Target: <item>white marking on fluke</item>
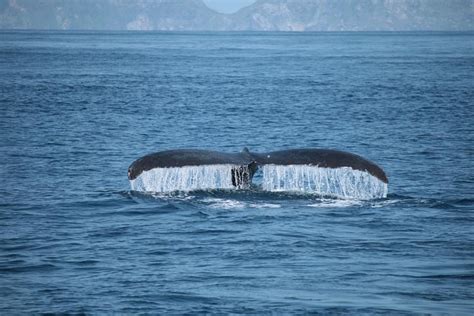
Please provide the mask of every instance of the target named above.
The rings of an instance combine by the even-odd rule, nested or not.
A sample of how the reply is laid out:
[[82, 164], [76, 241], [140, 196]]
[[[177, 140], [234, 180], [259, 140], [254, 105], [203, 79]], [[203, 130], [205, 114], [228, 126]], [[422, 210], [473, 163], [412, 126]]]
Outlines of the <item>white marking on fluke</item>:
[[349, 167], [333, 168], [322, 168], [317, 166], [303, 165], [274, 165], [270, 164], [262, 167], [263, 174], [262, 189], [268, 191], [281, 191], [310, 193], [347, 199], [358, 199], [365, 200], [377, 198], [385, 198], [388, 192], [388, 188], [387, 184], [367, 172], [356, 170]]

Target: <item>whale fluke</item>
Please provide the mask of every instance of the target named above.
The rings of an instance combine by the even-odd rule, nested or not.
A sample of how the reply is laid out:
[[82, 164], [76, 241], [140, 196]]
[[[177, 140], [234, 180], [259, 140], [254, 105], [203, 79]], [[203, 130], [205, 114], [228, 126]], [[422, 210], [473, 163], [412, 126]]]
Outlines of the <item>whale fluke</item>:
[[317, 166], [323, 168], [331, 168], [350, 167], [355, 170], [364, 171], [369, 173], [385, 183], [388, 183], [388, 179], [384, 171], [374, 163], [358, 155], [342, 151], [325, 149], [293, 149], [289, 150], [276, 151], [260, 154], [252, 154], [258, 165], [265, 165], [269, 164], [280, 165], [304, 165]]
[[193, 149], [178, 149], [176, 150], [170, 150], [153, 153], [142, 157], [132, 163], [128, 169], [128, 178], [132, 180], [136, 179], [142, 172], [157, 168], [166, 168], [190, 166], [217, 165], [222, 164], [226, 164], [242, 166], [249, 166], [254, 160], [250, 155], [243, 151], [242, 153], [234, 154], [207, 150]]
[[[162, 151], [147, 155], [133, 162], [128, 169], [128, 178], [137, 185], [136, 179], [144, 172], [152, 171], [138, 182], [147, 188], [151, 185], [159, 183], [160, 190], [195, 188], [202, 189], [211, 186], [244, 188], [251, 183], [254, 173], [261, 166], [267, 178], [266, 187], [277, 190], [291, 186], [284, 181], [290, 181], [292, 190], [305, 186], [317, 192], [322, 191], [337, 195], [350, 196], [360, 196], [357, 192], [369, 187], [380, 196], [386, 195], [386, 186], [388, 179], [383, 169], [374, 163], [358, 155], [336, 150], [311, 148], [307, 149], [294, 149], [268, 152], [264, 153], [252, 153], [246, 147], [239, 153], [226, 153], [215, 151], [195, 149], [182, 149]], [[275, 170], [275, 178], [270, 174], [271, 170]], [[208, 181], [211, 177], [216, 177], [214, 182]]]

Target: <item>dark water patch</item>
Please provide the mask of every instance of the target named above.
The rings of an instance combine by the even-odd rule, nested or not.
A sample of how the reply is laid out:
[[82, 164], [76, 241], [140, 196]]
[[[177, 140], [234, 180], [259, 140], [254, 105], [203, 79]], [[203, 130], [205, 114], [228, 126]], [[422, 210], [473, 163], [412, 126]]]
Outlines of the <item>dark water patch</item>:
[[432, 275], [416, 276], [413, 278], [426, 279], [435, 279], [439, 280], [444, 279], [463, 280], [470, 281], [474, 281], [474, 273], [472, 274], [448, 274]]
[[317, 309], [315, 314], [328, 315], [345, 315], [349, 314], [368, 315], [417, 315], [414, 313], [398, 309], [374, 308], [362, 308], [340, 307], [330, 307], [323, 309]]
[[195, 230], [191, 232], [175, 232], [178, 234], [187, 234], [189, 233], [197, 235], [203, 235], [216, 236], [220, 236], [228, 234], [230, 234], [232, 235], [241, 233], [242, 231], [237, 230], [233, 230], [227, 229], [226, 230], [220, 229], [198, 229], [200, 230]]
[[153, 206], [141, 208], [137, 208], [132, 211], [126, 210], [121, 210], [114, 212], [103, 214], [100, 215], [106, 217], [111, 215], [124, 216], [147, 216], [145, 217], [156, 215], [171, 213], [173, 213], [181, 209], [175, 204], [171, 203], [167, 203], [167, 204], [159, 206]]
[[451, 209], [455, 209], [457, 208], [453, 205], [449, 203], [442, 201], [435, 201], [431, 203], [430, 207], [433, 208], [445, 210]]
[[119, 207], [123, 207], [124, 202], [115, 198], [100, 199], [92, 198], [88, 198], [87, 200], [70, 203], [59, 203], [54, 206], [64, 210], [72, 209], [73, 210], [79, 208], [82, 210], [93, 210], [107, 208]]
[[101, 262], [98, 260], [88, 259], [90, 260], [85, 260], [71, 261], [64, 262], [66, 263], [79, 266], [94, 266]]
[[60, 268], [55, 265], [51, 264], [43, 264], [29, 265], [25, 265], [15, 266], [15, 264], [11, 265], [13, 266], [5, 267], [0, 267], [0, 273], [31, 273], [42, 272], [40, 273], [47, 272], [53, 272], [60, 269]]
[[474, 199], [467, 198], [465, 199], [460, 199], [454, 200], [450, 203], [452, 203], [458, 206], [474, 206]]
[[0, 268], [4, 267], [8, 267], [12, 265], [21, 265], [27, 262], [24, 260], [10, 260], [8, 261], [4, 261], [0, 263]]
[[89, 233], [88, 237], [101, 239], [104, 238], [113, 238], [118, 237], [129, 234], [130, 229], [127, 225], [122, 227], [108, 227], [100, 228], [93, 232]]
[[170, 251], [158, 250], [153, 250], [149, 252], [146, 254], [151, 255], [155, 255], [159, 256], [166, 255], [170, 254]]
[[453, 295], [449, 292], [434, 291], [432, 292], [421, 293], [413, 292], [393, 292], [379, 293], [382, 295], [392, 296], [404, 298], [417, 299], [429, 301], [440, 302], [448, 302], [457, 296]]
[[157, 205], [157, 203], [151, 203], [149, 204], [143, 204], [130, 210], [130, 208], [121, 206], [117, 208], [115, 207], [107, 207], [99, 212], [88, 213], [84, 213], [80, 214], [81, 217], [94, 218], [101, 218], [106, 219], [111, 217], [122, 217], [126, 218], [130, 217], [135, 218], [150, 219], [154, 216], [158, 216], [166, 214], [171, 214], [177, 212], [181, 208], [174, 203], [166, 203], [162, 205]]

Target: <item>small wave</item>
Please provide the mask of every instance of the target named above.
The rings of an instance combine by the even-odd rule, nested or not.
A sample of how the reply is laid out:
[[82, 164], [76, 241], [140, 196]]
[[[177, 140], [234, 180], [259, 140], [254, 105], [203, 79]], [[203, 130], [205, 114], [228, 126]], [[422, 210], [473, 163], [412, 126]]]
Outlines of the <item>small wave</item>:
[[462, 198], [464, 199], [457, 199], [452, 201], [453, 204], [461, 206], [473, 206], [474, 204], [474, 199], [466, 198]]
[[55, 265], [51, 264], [38, 264], [34, 265], [20, 266], [4, 267], [0, 267], [0, 272], [5, 273], [7, 272], [12, 273], [16, 273], [37, 272], [43, 272], [47, 271], [56, 270], [60, 268]]
[[396, 204], [400, 202], [400, 200], [392, 199], [394, 200], [379, 200], [375, 201], [369, 205], [371, 206], [369, 207], [376, 208], [381, 208], [386, 207], [391, 205]]
[[129, 227], [125, 226], [123, 227], [116, 227], [106, 230], [101, 230], [93, 232], [89, 234], [89, 237], [94, 238], [111, 238], [120, 236], [125, 235], [129, 232]]
[[256, 203], [249, 204], [249, 207], [251, 208], [255, 208], [259, 209], [262, 208], [268, 209], [281, 208], [281, 205], [279, 204], [268, 203], [256, 204], [258, 203]]
[[88, 259], [84, 259], [86, 260], [81, 260], [69, 262], [71, 264], [79, 266], [89, 266], [96, 265], [101, 262], [98, 260]]
[[227, 199], [211, 198], [209, 198], [202, 201], [209, 204], [209, 207], [213, 208], [224, 209], [242, 209], [246, 207], [246, 203], [237, 200]]
[[424, 279], [444, 279], [463, 280], [474, 280], [474, 274], [463, 273], [460, 273], [456, 274], [443, 274], [427, 275], [417, 276], [413, 276], [413, 278]]
[[[247, 208], [252, 209], [275, 209], [287, 204], [298, 205], [316, 208], [347, 207], [355, 206], [357, 207], [364, 206], [372, 208], [381, 208], [395, 204], [400, 202], [400, 200], [391, 198], [383, 199], [366, 200], [356, 199], [343, 199], [335, 197], [325, 197], [314, 193], [275, 191], [265, 191], [260, 188], [254, 188], [241, 190], [200, 190], [189, 192], [173, 191], [175, 192], [145, 192], [131, 191], [131, 195], [136, 199], [138, 203], [149, 201], [162, 203], [159, 210], [151, 210], [145, 209], [144, 213], [158, 213], [180, 209], [183, 203], [193, 205], [203, 205], [210, 208], [237, 209]], [[140, 213], [140, 211], [134, 211], [133, 214]]]
[[363, 201], [357, 200], [350, 200], [330, 199], [323, 199], [316, 203], [309, 204], [306, 206], [316, 208], [344, 208], [364, 205]]

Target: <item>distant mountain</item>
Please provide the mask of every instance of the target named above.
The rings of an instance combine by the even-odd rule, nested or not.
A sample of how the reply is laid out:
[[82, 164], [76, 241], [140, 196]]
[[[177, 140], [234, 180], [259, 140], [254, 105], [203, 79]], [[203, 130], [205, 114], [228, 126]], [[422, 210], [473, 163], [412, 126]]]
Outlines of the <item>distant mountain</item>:
[[95, 30], [222, 30], [227, 24], [228, 18], [224, 14], [220, 14], [210, 9], [200, 0], [0, 0], [0, 28], [27, 29], [76, 29]]
[[96, 30], [185, 30], [189, 31], [204, 30], [305, 31], [339, 31], [458, 30], [474, 30], [474, 0], [261, 0], [233, 14], [222, 14], [209, 9], [202, 0], [0, 0], [0, 29], [73, 29]]
[[420, 30], [474, 30], [474, 0], [259, 0], [253, 6], [245, 8], [235, 14], [231, 28], [235, 29], [250, 30], [310, 31], [343, 31]]

